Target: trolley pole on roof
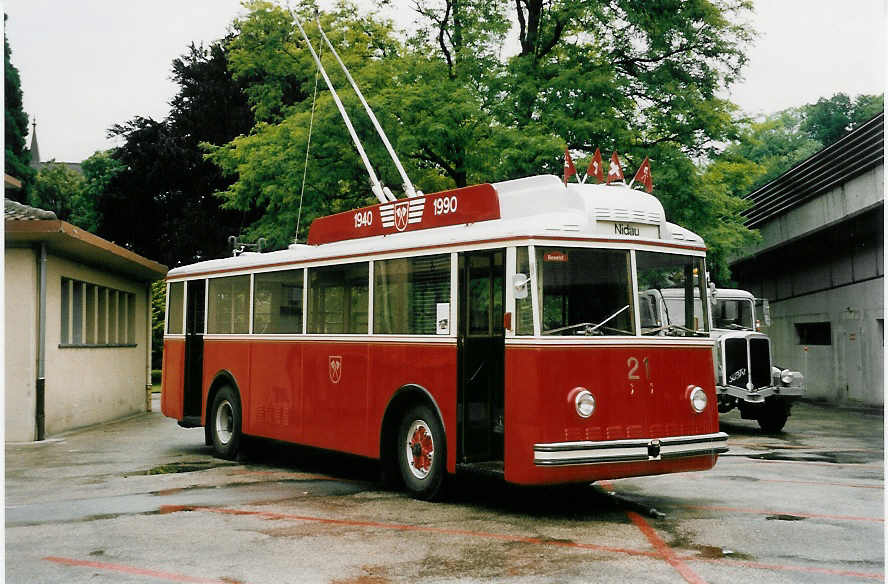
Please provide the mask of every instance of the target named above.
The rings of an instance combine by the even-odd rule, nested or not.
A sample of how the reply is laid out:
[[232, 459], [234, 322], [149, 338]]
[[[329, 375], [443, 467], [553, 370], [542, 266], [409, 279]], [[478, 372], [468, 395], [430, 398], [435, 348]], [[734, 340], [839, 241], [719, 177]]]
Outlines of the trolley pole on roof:
[[293, 9], [288, 6], [288, 9], [305, 42], [329, 89], [356, 147], [370, 177], [372, 190], [374, 194], [381, 203], [385, 203], [394, 200], [394, 196], [386, 194], [371, 165], [359, 139], [341, 102], [321, 62], [305, 32], [298, 17]]
[[377, 132], [385, 146], [403, 181], [403, 187], [405, 192], [408, 197], [413, 197], [418, 195], [414, 187], [380, 124], [356, 83], [322, 28], [318, 13], [316, 15], [317, 25], [321, 35], [342, 69], [351, 85], [364, 107]]

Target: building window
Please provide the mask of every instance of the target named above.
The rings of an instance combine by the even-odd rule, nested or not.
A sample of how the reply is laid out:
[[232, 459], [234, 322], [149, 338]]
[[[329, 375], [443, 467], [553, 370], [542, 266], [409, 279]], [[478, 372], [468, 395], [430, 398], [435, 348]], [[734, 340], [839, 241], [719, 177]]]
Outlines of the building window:
[[61, 278], [60, 347], [122, 347], [136, 346], [135, 325], [135, 294], [68, 278]]
[[829, 322], [817, 322], [815, 323], [795, 323], [795, 328], [799, 345], [831, 345], [831, 326]]

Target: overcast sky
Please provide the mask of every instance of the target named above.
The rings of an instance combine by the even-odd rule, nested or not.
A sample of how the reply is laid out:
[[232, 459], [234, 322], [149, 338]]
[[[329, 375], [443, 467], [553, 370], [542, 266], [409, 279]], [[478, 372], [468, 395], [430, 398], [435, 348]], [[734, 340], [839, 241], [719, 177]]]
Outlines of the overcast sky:
[[[168, 103], [177, 88], [170, 80], [170, 61], [182, 54], [191, 41], [207, 43], [224, 36], [231, 21], [243, 11], [238, 0], [75, 0], [7, 0], [2, 4], [9, 17], [6, 33], [12, 50], [12, 62], [21, 74], [25, 113], [37, 117], [37, 133], [41, 160], [79, 161], [114, 144], [106, 139], [107, 128], [137, 115], [162, 119], [168, 112]], [[750, 114], [768, 113], [842, 92], [852, 95], [885, 91], [885, 1], [877, 0], [756, 0], [751, 22], [760, 35], [750, 53], [744, 81], [732, 88], [729, 97]], [[403, 14], [409, 14], [407, 0], [393, 0]]]

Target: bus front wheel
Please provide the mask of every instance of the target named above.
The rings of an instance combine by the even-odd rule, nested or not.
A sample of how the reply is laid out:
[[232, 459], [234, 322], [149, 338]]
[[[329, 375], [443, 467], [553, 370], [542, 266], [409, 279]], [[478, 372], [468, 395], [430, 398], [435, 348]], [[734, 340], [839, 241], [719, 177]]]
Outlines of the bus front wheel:
[[433, 410], [424, 404], [418, 404], [408, 409], [402, 419], [399, 427], [397, 444], [400, 473], [407, 490], [417, 499], [432, 500], [441, 497], [446, 470], [445, 438], [442, 424]]
[[212, 442], [216, 455], [221, 458], [231, 460], [236, 458], [241, 438], [241, 411], [239, 397], [231, 386], [223, 386], [214, 397], [208, 420]]

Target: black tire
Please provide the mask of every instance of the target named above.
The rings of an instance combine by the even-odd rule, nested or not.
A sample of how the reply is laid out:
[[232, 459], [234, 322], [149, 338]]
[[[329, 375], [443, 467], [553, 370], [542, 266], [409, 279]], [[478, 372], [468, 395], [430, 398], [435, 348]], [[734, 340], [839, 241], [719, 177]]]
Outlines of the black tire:
[[401, 477], [407, 490], [413, 497], [424, 500], [433, 500], [442, 497], [446, 473], [446, 445], [443, 427], [436, 413], [428, 405], [418, 404], [407, 409], [399, 425], [395, 445]]
[[760, 427], [763, 432], [771, 434], [780, 433], [783, 429], [788, 419], [790, 413], [788, 407], [782, 403], [766, 403], [761, 410], [757, 419]]
[[238, 394], [232, 387], [226, 385], [219, 390], [215, 396], [207, 418], [207, 424], [216, 456], [230, 460], [236, 459], [240, 446], [241, 440], [241, 408]]

